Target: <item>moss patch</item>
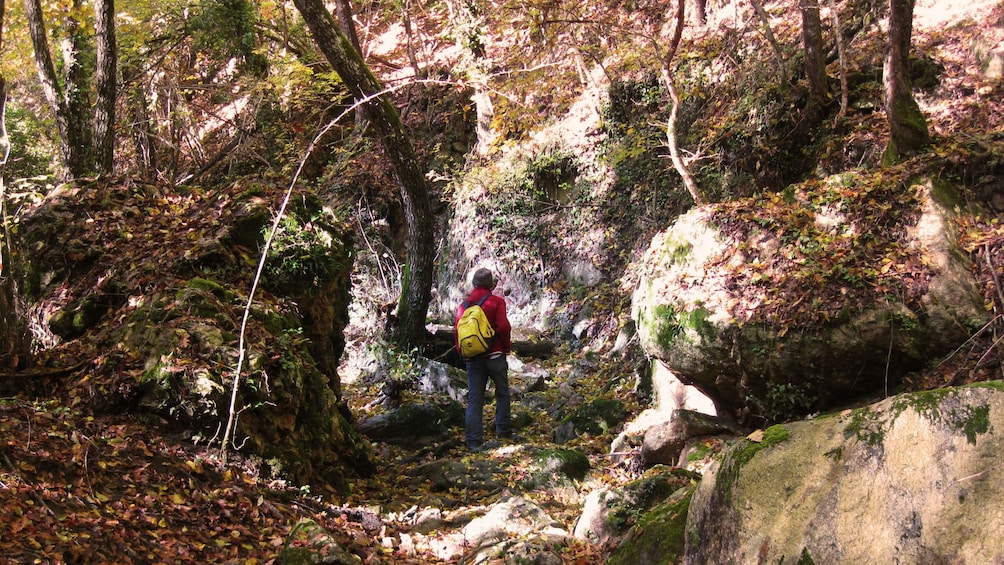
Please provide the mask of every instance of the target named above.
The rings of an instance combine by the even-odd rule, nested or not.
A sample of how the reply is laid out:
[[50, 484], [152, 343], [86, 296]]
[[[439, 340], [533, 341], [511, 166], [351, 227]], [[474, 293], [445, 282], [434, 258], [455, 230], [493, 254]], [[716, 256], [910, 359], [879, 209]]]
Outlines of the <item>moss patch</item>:
[[712, 313], [701, 306], [691, 311], [681, 311], [670, 305], [659, 305], [654, 308], [654, 322], [657, 326], [656, 338], [659, 346], [663, 348], [669, 348], [675, 340], [687, 335], [688, 330], [692, 330], [702, 339], [713, 339], [717, 334], [714, 325], [707, 321]]
[[670, 564], [679, 562], [684, 554], [687, 517], [691, 500], [696, 486], [680, 490], [667, 502], [658, 506], [644, 515], [630, 531], [625, 539], [610, 556], [606, 563], [612, 565], [633, 565], [638, 563], [661, 564]]
[[[881, 443], [892, 422], [908, 409], [914, 410], [933, 425], [941, 425], [954, 432], [964, 434], [969, 444], [975, 444], [978, 436], [988, 432], [990, 427], [989, 415], [990, 408], [988, 403], [976, 404], [960, 397], [960, 389], [949, 388], [918, 392], [904, 395], [896, 398], [888, 412], [880, 413], [867, 408], [858, 409], [852, 412], [851, 420], [844, 430], [845, 438], [853, 436], [871, 446], [876, 446]], [[985, 388], [1002, 389], [1001, 385], [983, 384]]]

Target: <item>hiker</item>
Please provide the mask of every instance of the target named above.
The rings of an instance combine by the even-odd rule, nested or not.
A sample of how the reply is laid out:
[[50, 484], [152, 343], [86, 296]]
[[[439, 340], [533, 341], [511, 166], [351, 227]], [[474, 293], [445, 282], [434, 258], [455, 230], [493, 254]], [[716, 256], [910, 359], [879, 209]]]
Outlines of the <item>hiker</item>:
[[513, 439], [511, 424], [511, 398], [508, 377], [508, 365], [506, 356], [511, 347], [511, 326], [506, 314], [506, 304], [503, 297], [491, 293], [498, 284], [489, 268], [478, 268], [472, 278], [473, 289], [467, 300], [462, 303], [457, 312], [455, 328], [456, 349], [464, 355], [460, 337], [457, 327], [467, 309], [479, 304], [494, 334], [485, 340], [486, 352], [465, 358], [468, 381], [468, 393], [465, 422], [465, 437], [468, 450], [478, 452], [484, 448], [483, 431], [483, 417], [484, 399], [489, 379], [494, 383], [496, 404], [495, 417], [496, 436], [503, 439]]

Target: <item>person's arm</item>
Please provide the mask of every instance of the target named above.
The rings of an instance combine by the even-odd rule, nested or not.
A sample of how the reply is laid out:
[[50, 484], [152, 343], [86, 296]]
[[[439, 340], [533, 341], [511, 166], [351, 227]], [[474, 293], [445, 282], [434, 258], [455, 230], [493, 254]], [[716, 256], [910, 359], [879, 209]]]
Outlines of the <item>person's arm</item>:
[[507, 317], [505, 299], [499, 295], [496, 301], [495, 323], [496, 339], [496, 343], [504, 353], [509, 353], [511, 349], [511, 325]]

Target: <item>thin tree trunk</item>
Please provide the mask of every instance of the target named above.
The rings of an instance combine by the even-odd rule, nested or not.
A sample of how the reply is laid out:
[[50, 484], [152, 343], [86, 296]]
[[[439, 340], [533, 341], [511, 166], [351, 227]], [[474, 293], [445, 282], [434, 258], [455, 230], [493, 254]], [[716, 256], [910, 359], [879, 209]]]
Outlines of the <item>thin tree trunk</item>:
[[64, 74], [64, 94], [66, 102], [68, 129], [71, 156], [66, 165], [74, 178], [88, 177], [95, 172], [95, 157], [93, 146], [92, 104], [90, 94], [89, 76], [83, 58], [87, 45], [84, 35], [86, 27], [78, 20], [77, 15], [83, 12], [82, 0], [72, 0], [72, 10], [64, 18], [63, 28], [64, 36], [60, 44]]
[[909, 74], [909, 55], [911, 43], [914, 0], [890, 0], [889, 25], [889, 42], [883, 73], [884, 98], [888, 122], [890, 126], [890, 139], [882, 158], [884, 164], [893, 164], [903, 157], [917, 152], [929, 145], [930, 141], [926, 120], [912, 94], [912, 86]]
[[784, 58], [780, 45], [773, 33], [770, 23], [770, 18], [758, 0], [750, 0], [756, 14], [763, 24], [764, 32], [774, 54], [778, 68], [779, 75], [782, 82], [787, 80], [786, 76]]
[[[335, 0], [334, 4], [339, 28], [348, 39], [352, 46], [358, 53], [362, 53], [361, 46], [354, 23], [353, 14], [350, 0]], [[365, 130], [368, 121], [366, 113], [366, 106], [362, 104], [357, 107], [355, 114], [355, 133], [362, 134]]]
[[418, 162], [414, 149], [397, 112], [382, 92], [382, 87], [367, 67], [349, 40], [338, 28], [321, 0], [294, 0], [321, 51], [356, 99], [366, 100], [368, 117], [391, 163], [398, 182], [407, 224], [407, 252], [406, 265], [402, 280], [402, 293], [398, 308], [398, 323], [394, 333], [394, 342], [405, 350], [425, 345], [426, 340], [425, 319], [431, 294], [435, 245], [430, 193], [424, 172]]
[[849, 103], [849, 92], [847, 72], [847, 66], [846, 49], [843, 37], [843, 32], [836, 4], [833, 0], [829, 0], [829, 7], [833, 24], [834, 34], [838, 53], [839, 63], [839, 73], [841, 93], [840, 106], [839, 112], [835, 119], [835, 124], [846, 116]]
[[94, 110], [94, 124], [93, 128], [95, 160], [98, 174], [110, 175], [113, 171], [114, 155], [114, 138], [117, 62], [117, 49], [114, 22], [114, 0], [95, 0], [95, 30], [97, 42], [95, 80], [97, 93]]
[[421, 78], [422, 74], [418, 61], [414, 45], [413, 29], [410, 12], [412, 3], [408, 0], [403, 0], [402, 5], [402, 16], [406, 37], [406, 47], [409, 60], [416, 78]]
[[42, 90], [46, 100], [53, 110], [60, 142], [60, 151], [65, 165], [71, 158], [71, 149], [69, 143], [69, 125], [67, 121], [67, 110], [64, 102], [62, 89], [58, 81], [49, 46], [42, 13], [41, 5], [39, 0], [25, 0], [26, 19], [29, 25], [29, 30], [33, 45], [34, 59]]
[[680, 101], [671, 72], [672, 62], [679, 47], [685, 22], [685, 0], [678, 0], [678, 6], [676, 16], [676, 26], [671, 43], [662, 61], [662, 79], [670, 95], [672, 103], [671, 112], [667, 122], [666, 135], [672, 161], [676, 170], [681, 177], [686, 188], [697, 205], [704, 205], [704, 199], [698, 186], [682, 157], [678, 147], [676, 135], [676, 123]]
[[61, 44], [63, 54], [64, 86], [60, 86], [48, 43], [40, 0], [25, 0], [25, 9], [32, 41], [36, 66], [43, 92], [55, 115], [63, 162], [71, 178], [83, 177], [93, 172], [90, 134], [91, 129], [85, 118], [89, 114], [90, 105], [87, 99], [88, 88], [83, 80], [84, 72], [80, 56], [82, 41], [82, 32], [73, 16], [68, 16], [65, 25], [68, 36]]

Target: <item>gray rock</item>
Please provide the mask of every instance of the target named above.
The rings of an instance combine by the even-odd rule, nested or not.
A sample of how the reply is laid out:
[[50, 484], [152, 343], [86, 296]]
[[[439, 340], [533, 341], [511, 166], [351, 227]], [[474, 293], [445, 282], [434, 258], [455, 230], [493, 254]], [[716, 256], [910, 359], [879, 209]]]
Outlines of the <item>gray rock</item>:
[[[751, 224], [748, 230], [722, 230], [710, 207], [698, 208], [681, 217], [675, 225], [655, 238], [641, 265], [641, 278], [633, 296], [633, 312], [644, 351], [660, 360], [684, 382], [696, 386], [729, 409], [759, 417], [751, 421], [782, 421], [824, 409], [861, 393], [880, 389], [913, 369], [920, 368], [959, 347], [988, 317], [966, 255], [957, 247], [953, 224], [954, 211], [945, 195], [952, 190], [929, 181], [907, 189], [919, 192], [917, 208], [900, 216], [902, 238], [888, 245], [917, 255], [914, 277], [927, 282], [910, 287], [922, 294], [908, 298], [888, 292], [878, 301], [871, 296], [881, 284], [877, 276], [860, 288], [832, 273], [820, 279], [829, 289], [826, 306], [835, 314], [827, 319], [763, 322], [772, 300], [770, 281], [792, 281], [791, 273], [771, 269], [763, 273], [769, 282], [746, 284], [737, 278], [738, 273], [758, 272], [750, 262], [792, 270], [797, 263], [787, 258], [800, 256], [799, 244]], [[820, 240], [853, 241], [856, 225], [839, 210], [799, 200], [791, 205], [800, 214], [807, 216]], [[811, 304], [817, 291], [794, 285], [782, 295], [791, 302]], [[879, 272], [889, 264], [863, 264], [850, 266], [857, 273]]]
[[1004, 519], [1004, 469], [998, 461], [1004, 447], [1004, 389], [997, 383], [896, 396], [866, 407], [815, 419], [774, 426], [766, 430], [760, 443], [743, 440], [732, 446], [702, 481], [693, 497], [688, 521], [686, 563], [743, 563], [755, 558], [765, 563], [798, 562], [805, 554], [817, 563], [996, 563], [1004, 561]]

